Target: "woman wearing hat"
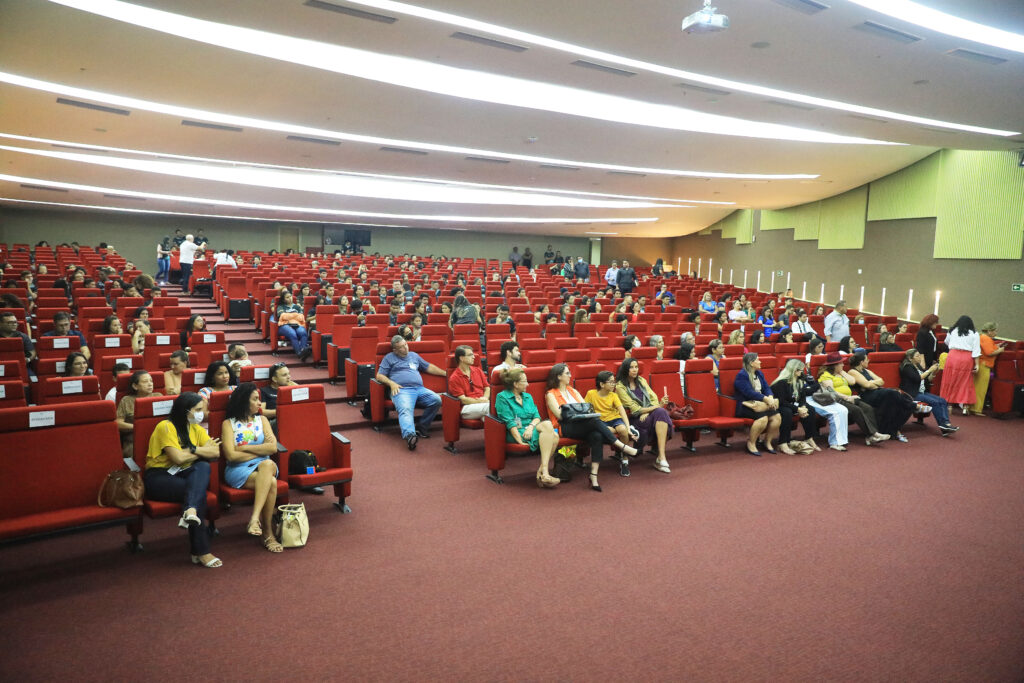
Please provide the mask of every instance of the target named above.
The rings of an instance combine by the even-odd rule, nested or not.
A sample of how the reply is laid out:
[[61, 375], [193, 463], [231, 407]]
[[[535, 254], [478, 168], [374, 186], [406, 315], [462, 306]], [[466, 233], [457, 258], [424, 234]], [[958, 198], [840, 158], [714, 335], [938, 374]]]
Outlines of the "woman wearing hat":
[[819, 385], [825, 390], [831, 390], [847, 409], [849, 417], [860, 426], [861, 430], [866, 436], [866, 444], [872, 446], [891, 437], [887, 434], [879, 433], [874, 409], [852, 393], [851, 385], [855, 384], [855, 379], [848, 373], [843, 370], [843, 356], [837, 352], [831, 352], [827, 355], [818, 377]]

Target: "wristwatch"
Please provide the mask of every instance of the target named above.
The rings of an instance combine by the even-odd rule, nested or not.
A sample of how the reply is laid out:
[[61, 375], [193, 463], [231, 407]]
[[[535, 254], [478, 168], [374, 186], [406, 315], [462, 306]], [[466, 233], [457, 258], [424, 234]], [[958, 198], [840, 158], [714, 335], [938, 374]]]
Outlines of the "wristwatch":
[[190, 445], [189, 449], [192, 454], [195, 454], [196, 452], [196, 448], [194, 445]]

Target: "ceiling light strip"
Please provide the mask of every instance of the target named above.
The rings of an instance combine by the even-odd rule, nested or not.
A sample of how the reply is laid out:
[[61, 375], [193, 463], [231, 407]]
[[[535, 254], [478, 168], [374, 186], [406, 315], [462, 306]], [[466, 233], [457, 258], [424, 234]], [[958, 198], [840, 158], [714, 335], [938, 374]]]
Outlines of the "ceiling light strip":
[[[347, 0], [352, 4], [368, 6], [499, 36], [517, 41], [626, 67], [698, 82], [715, 87], [799, 102], [815, 106], [882, 117], [917, 124], [923, 124], [988, 135], [1012, 136], [1020, 133], [991, 128], [938, 120], [801, 94], [682, 70], [593, 49], [448, 13], [390, 0]], [[871, 5], [872, 9], [889, 14], [884, 8], [906, 4], [900, 0], [852, 0], [864, 6]], [[1008, 34], [1020, 42], [1021, 36]], [[1022, 49], [1018, 41], [1018, 52]]]
[[227, 125], [252, 128], [293, 134], [334, 138], [342, 141], [465, 155], [469, 154], [495, 157], [518, 161], [582, 167], [603, 170], [618, 170], [642, 172], [653, 174], [701, 178], [738, 179], [802, 180], [818, 178], [819, 174], [759, 174], [638, 167], [571, 160], [529, 155], [512, 154], [490, 150], [378, 137], [310, 127], [190, 108], [138, 99], [50, 82], [0, 71], [0, 82], [55, 94], [63, 94], [182, 118], [201, 119]]
[[654, 103], [549, 83], [449, 66], [428, 61], [380, 53], [200, 19], [116, 0], [49, 0], [55, 3], [162, 33], [244, 53], [416, 90], [505, 106], [551, 112], [609, 122], [697, 133], [766, 139], [835, 144], [891, 145], [900, 143], [840, 135], [816, 130], [707, 113], [681, 107]]
[[215, 199], [134, 191], [35, 178], [31, 178], [5, 174], [0, 174], [0, 181], [40, 186], [40, 189], [76, 190], [104, 194], [118, 194], [127, 196], [233, 207], [237, 208], [314, 214], [318, 215], [363, 216], [403, 220], [510, 224], [521, 223], [526, 224], [567, 223], [571, 224], [596, 222], [608, 223], [626, 220], [647, 223], [658, 222], [657, 217], [631, 218], [618, 217], [606, 218], [545, 218], [523, 217], [489, 217], [399, 214], [262, 204]]

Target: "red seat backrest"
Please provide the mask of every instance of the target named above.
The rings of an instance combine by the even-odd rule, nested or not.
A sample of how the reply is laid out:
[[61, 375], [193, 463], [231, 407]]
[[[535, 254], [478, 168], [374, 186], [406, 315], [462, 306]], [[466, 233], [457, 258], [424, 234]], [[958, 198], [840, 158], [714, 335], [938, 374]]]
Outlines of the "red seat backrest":
[[99, 400], [99, 379], [95, 376], [84, 376], [82, 377], [53, 377], [40, 379], [41, 387], [41, 399], [44, 404], [56, 404]]
[[79, 350], [81, 346], [81, 340], [76, 336], [40, 336], [36, 341], [35, 349], [39, 358], [57, 358], [64, 359], [71, 353]]
[[326, 412], [323, 386], [318, 384], [281, 387], [278, 394], [277, 421], [281, 443], [286, 445], [289, 450], [304, 449], [324, 457], [332, 451], [331, 432]]
[[168, 417], [175, 397], [151, 396], [146, 398], [136, 399], [133, 419], [134, 435], [133, 439], [134, 451], [133, 455], [136, 462], [140, 467], [144, 468], [151, 435], [158, 423]]
[[0, 408], [12, 408], [26, 405], [26, 398], [24, 385], [17, 379], [8, 379], [4, 380], [0, 380]]

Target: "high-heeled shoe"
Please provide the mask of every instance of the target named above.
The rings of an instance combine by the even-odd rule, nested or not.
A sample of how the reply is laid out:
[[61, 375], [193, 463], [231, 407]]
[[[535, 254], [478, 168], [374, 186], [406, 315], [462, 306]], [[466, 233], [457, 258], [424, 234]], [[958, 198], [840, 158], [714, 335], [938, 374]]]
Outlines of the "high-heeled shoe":
[[550, 476], [547, 472], [540, 470], [536, 474], [537, 483], [539, 488], [554, 488], [562, 482], [558, 478]]
[[596, 474], [590, 474], [590, 487], [592, 491], [598, 492], [602, 492], [602, 488], [597, 482], [598, 478]]
[[762, 454], [756, 448], [752, 449], [749, 443], [745, 445], [747, 453], [753, 456], [760, 457]]
[[626, 455], [630, 457], [636, 457], [638, 453], [637, 449], [628, 445], [627, 445], [619, 440], [616, 440], [613, 445], [616, 449], [620, 451]]

